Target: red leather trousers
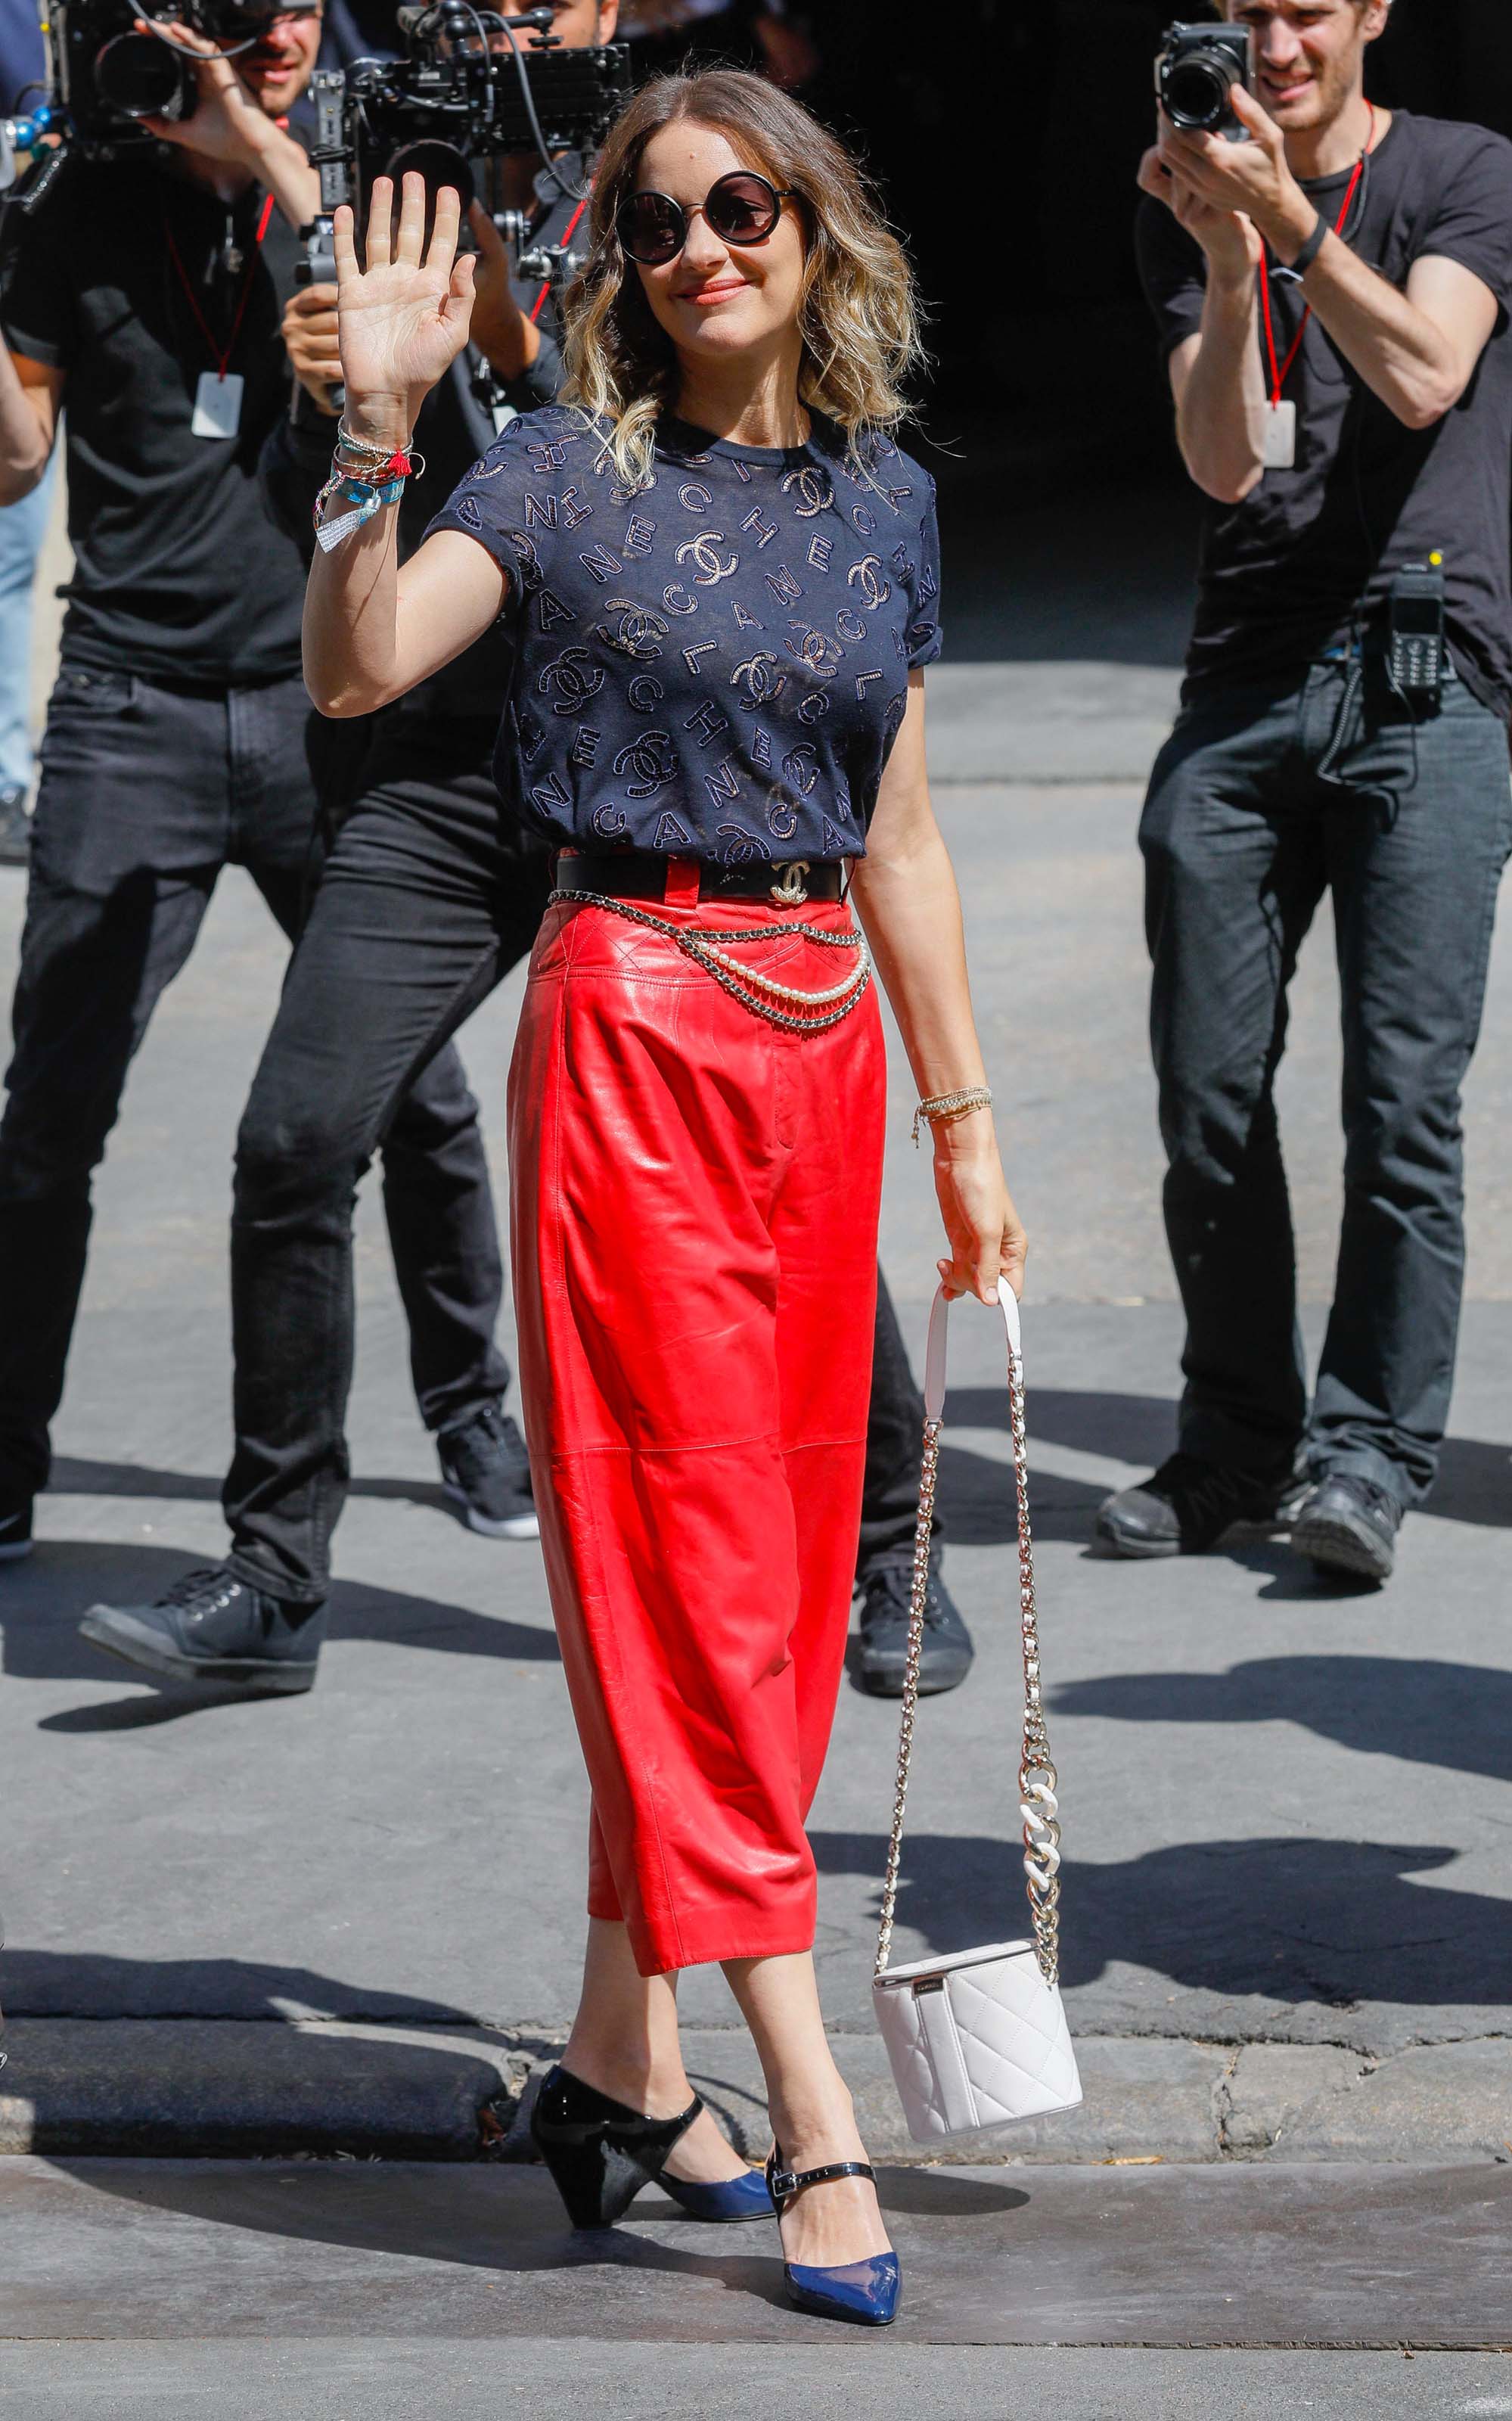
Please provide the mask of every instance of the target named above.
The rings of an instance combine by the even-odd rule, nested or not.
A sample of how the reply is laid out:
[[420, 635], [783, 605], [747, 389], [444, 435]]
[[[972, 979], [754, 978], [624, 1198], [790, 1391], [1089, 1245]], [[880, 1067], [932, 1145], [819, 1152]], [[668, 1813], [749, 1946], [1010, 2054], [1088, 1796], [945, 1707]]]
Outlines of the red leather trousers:
[[[784, 1032], [732, 997], [668, 939], [594, 904], [550, 908], [533, 956], [509, 1084], [512, 1253], [524, 1416], [553, 1614], [593, 1794], [588, 1913], [625, 1922], [642, 1973], [812, 1947], [816, 1872], [803, 1828], [827, 1748], [842, 1671], [859, 1523], [873, 1333], [885, 1070], [875, 992], [825, 1032]], [[709, 939], [770, 921], [850, 929], [843, 904], [778, 912], [746, 900], [655, 909], [665, 923], [692, 922]], [[807, 992], [834, 986], [853, 965], [852, 953], [791, 936], [734, 953]]]

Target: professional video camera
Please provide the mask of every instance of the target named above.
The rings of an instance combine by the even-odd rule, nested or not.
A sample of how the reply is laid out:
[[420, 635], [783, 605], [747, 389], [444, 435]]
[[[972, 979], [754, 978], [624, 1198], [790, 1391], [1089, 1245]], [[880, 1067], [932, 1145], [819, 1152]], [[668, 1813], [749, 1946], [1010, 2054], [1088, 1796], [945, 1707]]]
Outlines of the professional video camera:
[[[317, 142], [310, 155], [320, 179], [320, 211], [304, 233], [307, 255], [297, 274], [303, 284], [335, 283], [334, 211], [349, 202], [362, 224], [373, 178], [417, 172], [425, 178], [430, 210], [441, 188], [455, 188], [465, 211], [477, 196], [475, 166], [510, 154], [592, 153], [630, 96], [632, 73], [628, 45], [571, 48], [552, 36], [555, 9], [542, 6], [508, 19], [467, 0], [427, 0], [427, 5], [399, 7], [397, 21], [407, 53], [397, 61], [357, 60], [346, 72], [316, 71], [309, 87], [317, 117]], [[531, 246], [527, 214], [507, 209], [491, 212], [502, 237], [515, 249], [520, 273], [560, 289], [586, 256], [586, 245]], [[539, 44], [526, 48], [517, 37], [524, 28], [540, 33]]]
[[1238, 86], [1255, 92], [1253, 37], [1247, 27], [1210, 23], [1176, 23], [1166, 32], [1156, 64], [1156, 88], [1161, 106], [1173, 124], [1183, 131], [1208, 133], [1232, 142], [1246, 141], [1248, 133], [1233, 111], [1231, 96]]
[[[23, 208], [39, 198], [70, 148], [104, 160], [151, 140], [141, 121], [150, 118], [179, 122], [193, 115], [198, 96], [193, 59], [173, 40], [169, 28], [178, 23], [218, 43], [231, 58], [255, 46], [274, 16], [313, 11], [320, 0], [172, 0], [172, 5], [138, 5], [138, 0], [55, 0], [42, 20], [50, 53], [50, 87], [45, 99], [25, 116], [0, 124], [0, 193], [14, 186], [16, 154], [34, 149], [45, 133], [58, 148], [48, 148], [13, 197]], [[136, 31], [140, 19], [155, 30]]]
[[[314, 158], [320, 165], [335, 149], [348, 180], [347, 193], [360, 213], [373, 177], [419, 171], [431, 195], [447, 184], [459, 191], [465, 208], [477, 195], [473, 164], [512, 153], [587, 152], [596, 147], [631, 94], [629, 46], [567, 47], [550, 33], [555, 10], [542, 6], [508, 19], [467, 0], [433, 0], [431, 5], [399, 7], [396, 15], [407, 55], [396, 61], [358, 60], [344, 78], [342, 139], [328, 145], [323, 131]], [[522, 27], [539, 32], [542, 41], [527, 49], [517, 38]], [[318, 78], [312, 88], [318, 105], [335, 79]]]

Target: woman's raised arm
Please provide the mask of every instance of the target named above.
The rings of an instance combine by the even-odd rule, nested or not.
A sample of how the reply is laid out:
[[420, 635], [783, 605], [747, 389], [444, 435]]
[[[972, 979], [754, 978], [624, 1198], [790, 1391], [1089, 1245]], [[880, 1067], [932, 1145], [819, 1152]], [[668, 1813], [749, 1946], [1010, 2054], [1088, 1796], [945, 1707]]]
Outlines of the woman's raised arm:
[[[496, 618], [504, 602], [507, 578], [483, 547], [456, 532], [439, 532], [400, 570], [397, 561], [396, 509], [384, 506], [330, 550], [316, 550], [304, 614], [304, 674], [313, 702], [327, 716], [345, 717], [368, 712], [408, 691], [459, 654]], [[364, 268], [358, 265], [352, 212], [344, 207], [335, 213], [335, 233], [346, 432], [367, 447], [398, 454], [407, 451], [422, 402], [468, 341], [474, 259], [457, 256], [460, 201], [449, 187], [438, 195], [430, 244], [424, 246], [425, 184], [414, 173], [406, 175], [397, 229], [389, 180], [374, 180]], [[338, 492], [322, 508], [326, 523], [351, 509]]]

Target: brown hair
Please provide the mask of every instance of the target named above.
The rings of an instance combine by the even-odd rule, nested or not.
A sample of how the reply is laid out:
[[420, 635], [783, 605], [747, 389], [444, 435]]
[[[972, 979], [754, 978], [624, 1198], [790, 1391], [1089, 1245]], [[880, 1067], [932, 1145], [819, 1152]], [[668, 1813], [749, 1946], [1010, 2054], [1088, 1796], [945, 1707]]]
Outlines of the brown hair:
[[867, 435], [892, 428], [905, 413], [899, 382], [923, 352], [910, 266], [853, 158], [801, 103], [758, 75], [732, 69], [658, 77], [634, 97], [609, 133], [595, 173], [591, 255], [566, 297], [566, 400], [608, 430], [606, 449], [626, 484], [636, 485], [650, 470], [658, 417], [675, 400], [678, 375], [676, 350], [651, 312], [637, 273], [619, 244], [616, 223], [622, 203], [635, 189], [644, 148], [666, 126], [686, 119], [723, 133], [740, 155], [798, 200], [807, 246], [799, 320], [803, 345], [798, 391], [804, 403], [840, 427], [853, 457], [862, 454]]

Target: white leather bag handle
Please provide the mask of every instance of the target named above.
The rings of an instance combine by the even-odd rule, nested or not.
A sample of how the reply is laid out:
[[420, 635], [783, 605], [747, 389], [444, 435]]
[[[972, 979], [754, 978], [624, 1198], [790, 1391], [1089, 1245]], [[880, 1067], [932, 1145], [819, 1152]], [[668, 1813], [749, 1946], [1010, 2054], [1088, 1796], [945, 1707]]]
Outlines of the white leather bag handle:
[[[998, 1306], [1005, 1331], [1020, 1569], [1020, 1605], [1024, 1689], [1023, 1737], [1019, 1778], [1029, 1903], [1038, 1962], [1048, 1985], [1057, 1983], [1060, 1842], [1056, 1773], [1051, 1758], [1042, 1706], [1040, 1660], [1028, 1499], [1021, 1306], [1006, 1278], [999, 1277]], [[942, 1284], [931, 1306], [926, 1357], [924, 1427], [920, 1490], [893, 1822], [882, 1898], [875, 1974], [880, 1978], [886, 1971], [895, 1917], [906, 1799], [912, 1750], [939, 1452], [946, 1382], [946, 1346], [951, 1298]]]

